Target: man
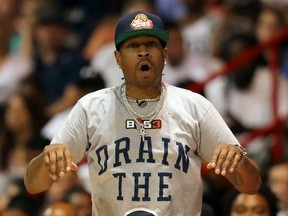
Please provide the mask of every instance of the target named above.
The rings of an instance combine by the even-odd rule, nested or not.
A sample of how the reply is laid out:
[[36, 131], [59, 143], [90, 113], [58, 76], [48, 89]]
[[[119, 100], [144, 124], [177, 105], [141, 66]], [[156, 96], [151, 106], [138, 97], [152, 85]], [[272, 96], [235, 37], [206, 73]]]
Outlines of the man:
[[254, 195], [244, 193], [234, 190], [232, 190], [225, 194], [225, 197], [223, 202], [223, 206], [224, 212], [220, 215], [225, 216], [242, 216], [247, 215], [252, 216], [256, 216], [260, 215], [265, 216], [276, 216], [278, 210], [277, 205], [277, 199], [275, 195], [266, 184], [263, 184], [256, 194], [252, 194]]
[[121, 17], [117, 24], [115, 34], [115, 58], [124, 75], [125, 83], [120, 86], [105, 89], [91, 93], [79, 100], [67, 118], [63, 127], [44, 151], [29, 164], [25, 178], [25, 183], [29, 192], [36, 193], [47, 190], [55, 181], [67, 172], [77, 170], [77, 163], [85, 154], [88, 160], [91, 182], [93, 209], [93, 215], [109, 216], [116, 215], [156, 215], [160, 216], [179, 215], [200, 215], [202, 199], [202, 184], [200, 172], [202, 161], [208, 162], [207, 169], [215, 169], [215, 173], [224, 175], [239, 191], [254, 194], [260, 186], [261, 182], [257, 165], [247, 157], [246, 152], [240, 145], [220, 116], [209, 102], [198, 94], [166, 84], [162, 83], [162, 73], [167, 53], [166, 44], [168, 40], [168, 34], [164, 29], [160, 17], [143, 11], [138, 11]]

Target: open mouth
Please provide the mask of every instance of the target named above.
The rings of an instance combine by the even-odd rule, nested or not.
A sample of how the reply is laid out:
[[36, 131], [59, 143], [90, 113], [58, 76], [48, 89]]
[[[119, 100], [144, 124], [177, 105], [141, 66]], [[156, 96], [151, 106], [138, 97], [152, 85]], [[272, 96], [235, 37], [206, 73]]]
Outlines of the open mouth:
[[141, 64], [140, 66], [140, 70], [143, 72], [145, 72], [149, 71], [151, 67], [147, 64]]

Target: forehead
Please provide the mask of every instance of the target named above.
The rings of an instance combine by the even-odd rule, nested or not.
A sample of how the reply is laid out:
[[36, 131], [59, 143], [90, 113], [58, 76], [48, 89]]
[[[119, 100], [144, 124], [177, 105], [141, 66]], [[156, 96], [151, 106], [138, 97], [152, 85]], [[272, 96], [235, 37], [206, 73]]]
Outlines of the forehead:
[[258, 193], [253, 195], [245, 194], [240, 194], [236, 199], [234, 204], [239, 205], [251, 206], [260, 205], [268, 205], [266, 200], [264, 196]]
[[270, 176], [282, 176], [280, 175], [288, 176], [288, 163], [286, 164], [275, 165], [275, 166], [271, 168], [269, 172]]

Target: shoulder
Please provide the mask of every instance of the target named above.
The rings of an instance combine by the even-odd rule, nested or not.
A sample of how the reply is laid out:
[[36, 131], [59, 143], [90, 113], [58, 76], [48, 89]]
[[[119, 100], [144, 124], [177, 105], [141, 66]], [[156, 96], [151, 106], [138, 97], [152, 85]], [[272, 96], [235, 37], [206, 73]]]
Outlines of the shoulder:
[[209, 101], [203, 96], [190, 90], [170, 85], [166, 84], [165, 83], [167, 91], [167, 96], [166, 100], [170, 107], [174, 107], [175, 109], [180, 110], [181, 109], [201, 116], [209, 110], [212, 106], [211, 102]]
[[89, 93], [81, 98], [78, 102], [78, 104], [81, 104], [81, 106], [86, 107], [97, 106], [99, 109], [99, 106], [104, 106], [114, 103], [117, 98], [119, 94], [120, 90], [120, 86], [115, 86], [117, 87], [111, 87], [102, 89]]

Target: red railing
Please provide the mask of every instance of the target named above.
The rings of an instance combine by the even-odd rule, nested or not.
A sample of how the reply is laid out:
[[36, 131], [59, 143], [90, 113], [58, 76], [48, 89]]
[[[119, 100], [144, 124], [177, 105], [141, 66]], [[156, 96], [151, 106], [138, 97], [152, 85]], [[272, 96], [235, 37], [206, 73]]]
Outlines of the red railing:
[[279, 68], [280, 64], [279, 57], [279, 46], [283, 41], [288, 39], [288, 28], [286, 28], [276, 34], [271, 40], [266, 43], [256, 45], [248, 49], [228, 62], [224, 67], [204, 80], [204, 81], [189, 85], [185, 88], [195, 92], [199, 92], [203, 90], [206, 84], [215, 78], [219, 76], [226, 75], [234, 71], [234, 70], [256, 58], [265, 51], [269, 51], [271, 55], [269, 59], [269, 67], [272, 74], [272, 87], [273, 85], [271, 102], [273, 111], [273, 122], [268, 126], [252, 131], [245, 137], [241, 141], [242, 146], [248, 146], [250, 142], [254, 139], [258, 137], [269, 135], [269, 134], [273, 136], [274, 140], [272, 151], [272, 159], [276, 162], [282, 159], [282, 130], [283, 126], [288, 119], [288, 116], [281, 118], [278, 113], [278, 88]]

